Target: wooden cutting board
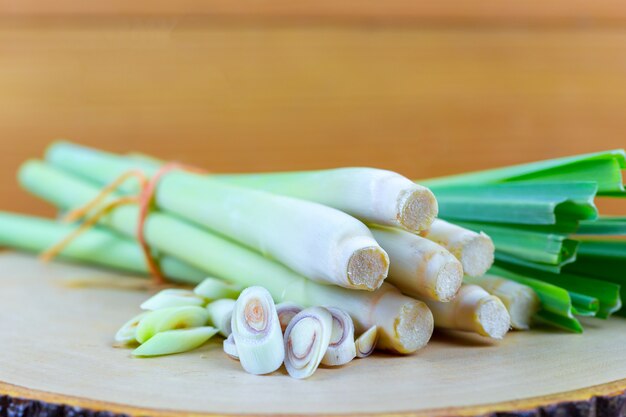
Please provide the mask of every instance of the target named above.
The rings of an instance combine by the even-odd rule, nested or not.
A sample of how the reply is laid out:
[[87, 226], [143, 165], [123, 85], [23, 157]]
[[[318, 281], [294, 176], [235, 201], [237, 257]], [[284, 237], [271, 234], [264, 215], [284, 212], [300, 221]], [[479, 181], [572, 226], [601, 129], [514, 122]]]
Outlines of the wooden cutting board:
[[[148, 296], [145, 291], [117, 288], [115, 283], [127, 283], [128, 279], [100, 270], [57, 263], [44, 265], [28, 255], [0, 253], [0, 396], [0, 415], [25, 416], [50, 408], [65, 415], [75, 415], [81, 409], [139, 416], [176, 416], [242, 414], [357, 414], [434, 416], [453, 415], [480, 415], [497, 411], [517, 411], [545, 407], [544, 412], [550, 415], [576, 408], [578, 416], [623, 412], [626, 386], [626, 320], [615, 318], [607, 321], [586, 320], [584, 335], [577, 335], [544, 329], [510, 333], [504, 341], [497, 343], [472, 335], [450, 332], [437, 334], [426, 348], [411, 356], [376, 355], [338, 368], [319, 369], [312, 378], [302, 381], [291, 379], [283, 369], [267, 376], [255, 376], [244, 373], [238, 362], [223, 355], [219, 338], [192, 352], [151, 359], [131, 358], [130, 350], [112, 347], [112, 336], [121, 324], [138, 312], [138, 304]], [[71, 287], [78, 282], [89, 282], [85, 287]], [[589, 401], [594, 395], [606, 397]]]

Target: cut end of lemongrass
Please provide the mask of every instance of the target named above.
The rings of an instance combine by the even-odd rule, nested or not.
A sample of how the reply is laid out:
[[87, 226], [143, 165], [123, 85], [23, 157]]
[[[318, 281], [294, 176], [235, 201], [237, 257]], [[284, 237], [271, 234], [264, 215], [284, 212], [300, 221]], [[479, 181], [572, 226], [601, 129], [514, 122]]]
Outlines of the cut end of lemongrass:
[[483, 299], [476, 311], [476, 318], [482, 330], [479, 334], [495, 339], [502, 339], [508, 331], [510, 327], [510, 317], [506, 308], [502, 302], [495, 296], [488, 297], [490, 298]]
[[332, 314], [332, 327], [330, 343], [322, 359], [321, 363], [328, 366], [338, 366], [346, 364], [356, 357], [356, 350], [354, 336], [354, 325], [352, 319], [347, 313], [340, 309], [332, 307], [325, 307]]
[[116, 343], [125, 345], [132, 344], [137, 342], [136, 337], [136, 331], [140, 321], [150, 313], [146, 311], [139, 314], [131, 319], [122, 326], [117, 332], [114, 338]]
[[461, 255], [461, 261], [465, 274], [472, 276], [480, 276], [486, 273], [489, 268], [493, 265], [495, 248], [492, 239], [487, 235], [482, 232], [465, 242]]
[[284, 302], [276, 305], [276, 309], [281, 327], [282, 331], [284, 332], [288, 326], [290, 322], [299, 312], [304, 309], [300, 306], [291, 302]]
[[433, 193], [427, 188], [422, 186], [416, 185], [416, 187], [401, 194], [399, 198], [397, 220], [401, 226], [410, 231], [415, 232], [428, 229], [438, 214], [438, 203]]
[[353, 288], [371, 291], [378, 289], [382, 284], [387, 276], [389, 268], [389, 259], [387, 254], [382, 248], [375, 246], [358, 249], [349, 259], [347, 270], [348, 279]]
[[239, 357], [233, 335], [231, 334], [224, 340], [223, 345], [223, 349], [226, 354], [231, 358], [239, 361]]
[[440, 301], [449, 301], [455, 296], [462, 284], [463, 278], [463, 268], [460, 262], [452, 255], [446, 251], [441, 251], [433, 254], [426, 265], [425, 276], [426, 282], [430, 283], [429, 287], [434, 291], [433, 298]]
[[532, 316], [539, 310], [540, 303], [538, 298], [534, 292], [530, 294], [524, 292], [524, 293], [515, 298], [514, 302], [509, 304], [508, 309], [510, 317], [511, 325], [514, 329], [522, 330], [526, 330], [530, 328]]
[[357, 338], [355, 342], [356, 356], [359, 358], [364, 358], [370, 356], [373, 352], [376, 346], [378, 338], [378, 333], [377, 326], [373, 326], [366, 331]]
[[329, 345], [332, 332], [333, 321], [331, 313], [327, 309], [320, 307], [312, 307], [304, 310], [297, 314], [290, 323], [284, 335], [285, 366], [290, 376], [298, 379], [302, 379], [310, 377], [318, 367]]

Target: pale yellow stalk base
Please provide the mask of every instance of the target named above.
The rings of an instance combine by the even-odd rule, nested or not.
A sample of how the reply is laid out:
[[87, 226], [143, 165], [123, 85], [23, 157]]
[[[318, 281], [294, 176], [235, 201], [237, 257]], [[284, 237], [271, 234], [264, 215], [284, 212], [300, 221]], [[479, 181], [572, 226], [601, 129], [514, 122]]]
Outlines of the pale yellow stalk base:
[[382, 284], [387, 276], [389, 268], [389, 258], [383, 249], [379, 247], [368, 247], [357, 250], [350, 258], [348, 263], [347, 272], [348, 281], [353, 288], [371, 291], [378, 289]]
[[399, 224], [407, 230], [415, 232], [425, 230], [429, 228], [436, 217], [438, 213], [438, 203], [433, 193], [428, 188], [418, 185], [416, 189], [408, 190], [399, 196], [398, 201], [398, 207], [397, 220]]

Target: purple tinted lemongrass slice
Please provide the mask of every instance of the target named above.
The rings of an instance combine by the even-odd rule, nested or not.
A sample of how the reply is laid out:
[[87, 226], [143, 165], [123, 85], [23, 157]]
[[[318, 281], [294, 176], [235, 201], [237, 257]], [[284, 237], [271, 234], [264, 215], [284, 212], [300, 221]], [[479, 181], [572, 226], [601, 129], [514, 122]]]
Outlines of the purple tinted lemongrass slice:
[[347, 313], [340, 309], [333, 307], [325, 307], [331, 314], [333, 319], [331, 337], [328, 348], [322, 359], [321, 363], [330, 366], [337, 366], [346, 364], [356, 357], [356, 350], [354, 336], [354, 325], [352, 319]]
[[136, 338], [139, 343], [144, 343], [158, 333], [171, 330], [198, 327], [205, 326], [208, 319], [208, 314], [204, 308], [197, 306], [184, 306], [182, 307], [174, 307], [161, 309], [149, 312], [140, 321], [136, 330]]
[[289, 323], [303, 308], [299, 305], [295, 303], [291, 302], [283, 302], [276, 305], [277, 312], [281, 326], [282, 331], [285, 331]]
[[378, 335], [377, 326], [373, 326], [366, 331], [357, 338], [355, 342], [356, 352], [356, 356], [359, 358], [364, 358], [372, 354], [375, 348], [378, 339]]
[[299, 379], [307, 378], [313, 374], [322, 360], [330, 342], [332, 331], [333, 322], [332, 315], [327, 309], [320, 307], [310, 307], [300, 312], [292, 319], [287, 328], [284, 337], [285, 363], [286, 368], [290, 376]]
[[272, 297], [265, 288], [258, 286], [251, 286], [242, 292], [236, 302], [233, 313], [231, 324], [232, 332], [242, 366], [248, 372], [254, 374], [265, 374], [273, 372], [281, 366], [285, 355], [280, 324]]
[[499, 298], [490, 294], [479, 286], [464, 284], [459, 291], [456, 297], [450, 302], [425, 301], [431, 310], [434, 317], [435, 327], [453, 329], [472, 332], [495, 339], [502, 339], [510, 327], [510, 317], [506, 308]]
[[184, 352], [197, 348], [203, 344], [217, 333], [217, 329], [207, 326], [185, 329], [178, 329], [170, 330], [159, 333], [135, 349], [132, 353], [135, 356], [147, 357], [165, 355]]
[[239, 360], [239, 357], [233, 335], [232, 336], [232, 333], [224, 340], [223, 345], [223, 349], [226, 354], [233, 359]]
[[244, 288], [237, 284], [231, 283], [218, 279], [219, 278], [208, 277], [194, 288], [193, 292], [199, 296], [209, 300], [232, 299], [236, 299]]
[[231, 322], [234, 309], [236, 302], [235, 300], [225, 298], [225, 299], [216, 300], [208, 304], [206, 308], [209, 316], [209, 321], [214, 327], [218, 328], [221, 335], [225, 337], [230, 336], [232, 332], [231, 327]]
[[141, 319], [145, 317], [150, 312], [142, 312], [131, 319], [124, 324], [117, 332], [114, 338], [115, 342], [121, 344], [131, 344], [137, 342], [136, 337], [136, 331]]
[[141, 308], [145, 310], [151, 310], [151, 311], [165, 308], [187, 306], [203, 306], [206, 302], [203, 298], [195, 294], [193, 291], [181, 289], [166, 289], [159, 292], [141, 304]]

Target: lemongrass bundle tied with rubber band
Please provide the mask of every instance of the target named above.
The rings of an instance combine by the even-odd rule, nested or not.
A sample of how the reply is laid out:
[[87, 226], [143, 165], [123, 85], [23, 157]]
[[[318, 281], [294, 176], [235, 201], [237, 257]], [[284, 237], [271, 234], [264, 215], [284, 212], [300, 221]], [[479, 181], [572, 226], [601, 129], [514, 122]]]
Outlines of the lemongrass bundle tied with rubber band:
[[[338, 210], [319, 204], [230, 185], [208, 177], [181, 171], [171, 171], [161, 177], [155, 191], [154, 200], [157, 207], [170, 211], [270, 256], [311, 279], [354, 289], [373, 290], [379, 287], [387, 275], [389, 261], [387, 255], [377, 243], [365, 225], [354, 218]], [[54, 165], [103, 185], [108, 184], [128, 172], [143, 167], [131, 159], [64, 143], [59, 143], [49, 148], [45, 158]], [[128, 183], [119, 191], [136, 193], [140, 190]], [[158, 169], [142, 168], [149, 176], [159, 173]]]
[[226, 337], [230, 336], [232, 333], [231, 322], [234, 309], [236, 303], [235, 300], [229, 299], [221, 299], [212, 302], [207, 305], [206, 309], [208, 313], [210, 323], [219, 330], [220, 334]]
[[378, 338], [378, 334], [377, 327], [373, 326], [358, 337], [355, 342], [356, 354], [357, 358], [364, 358], [370, 356], [373, 352], [375, 348]]
[[493, 265], [495, 248], [491, 239], [484, 233], [479, 233], [466, 229], [443, 220], [437, 219], [432, 224], [430, 229], [422, 234], [426, 238], [444, 247], [454, 255], [461, 262], [465, 274], [472, 276], [481, 276]]
[[[338, 305], [352, 316], [358, 331], [363, 331], [373, 326], [378, 326], [380, 336], [377, 348], [390, 350], [401, 353], [412, 353], [426, 345], [433, 331], [433, 316], [424, 303], [404, 296], [391, 285], [383, 284], [379, 290], [373, 292], [348, 290], [334, 286], [324, 285], [308, 280], [290, 269], [255, 252], [207, 230], [203, 230], [174, 216], [155, 211], [147, 216], [144, 233], [146, 240], [151, 247], [161, 253], [175, 257], [210, 275], [245, 286], [261, 285], [268, 289], [277, 302], [292, 301], [303, 306], [326, 305]], [[19, 177], [22, 186], [34, 194], [52, 203], [62, 210], [67, 210], [84, 205], [99, 194], [99, 189], [91, 183], [37, 161], [30, 161], [22, 166]], [[100, 223], [130, 237], [136, 237], [138, 210], [137, 205], [130, 204], [113, 209], [107, 216], [100, 219]]]
[[302, 379], [310, 377], [318, 367], [322, 360], [329, 345], [332, 333], [333, 321], [331, 313], [327, 309], [320, 307], [310, 307], [297, 314], [292, 320], [286, 330], [284, 336], [285, 366], [290, 376], [298, 379]]
[[236, 345], [234, 341], [234, 337], [231, 332], [231, 334], [223, 341], [223, 349], [226, 354], [233, 359], [239, 360], [239, 356], [237, 350]]
[[300, 312], [303, 308], [297, 304], [292, 302], [283, 302], [276, 305], [277, 312], [281, 326], [282, 331], [284, 332], [292, 319]]
[[473, 332], [494, 339], [502, 339], [509, 329], [510, 325], [510, 317], [504, 304], [496, 297], [490, 294], [482, 288], [476, 285], [463, 285], [454, 299], [448, 303], [431, 301], [426, 301], [433, 314], [436, 327]]
[[454, 297], [463, 282], [463, 269], [461, 263], [447, 250], [441, 246], [429, 240], [402, 230], [384, 227], [372, 226], [371, 230], [374, 236], [388, 254], [390, 258], [390, 271], [387, 281], [395, 286], [407, 295], [438, 301], [447, 301]]
[[204, 299], [195, 294], [193, 291], [182, 289], [166, 289], [159, 292], [141, 304], [141, 309], [146, 310], [155, 310], [172, 307], [191, 306], [202, 306], [206, 303]]
[[267, 290], [258, 286], [252, 286], [244, 290], [236, 301], [231, 322], [232, 332], [238, 355], [243, 368], [248, 372], [254, 374], [266, 374], [277, 370], [282, 364], [285, 357], [282, 334], [274, 303], [271, 296]]
[[212, 277], [208, 277], [195, 287], [193, 291], [195, 294], [208, 300], [218, 300], [226, 298], [232, 299], [236, 299], [243, 290], [243, 287], [239, 285], [223, 281]]
[[333, 307], [325, 307], [332, 314], [332, 328], [330, 341], [327, 349], [322, 359], [321, 363], [330, 366], [337, 366], [346, 364], [356, 357], [356, 350], [354, 336], [354, 325], [350, 316], [341, 309]]
[[486, 275], [481, 277], [466, 277], [465, 282], [469, 284], [474, 284], [481, 287], [491, 294], [497, 297], [502, 301], [510, 315], [511, 325], [514, 329], [524, 330], [529, 328], [531, 323], [532, 317], [539, 311], [540, 305], [540, 300], [533, 289], [525, 285], [500, 277], [492, 275]]

